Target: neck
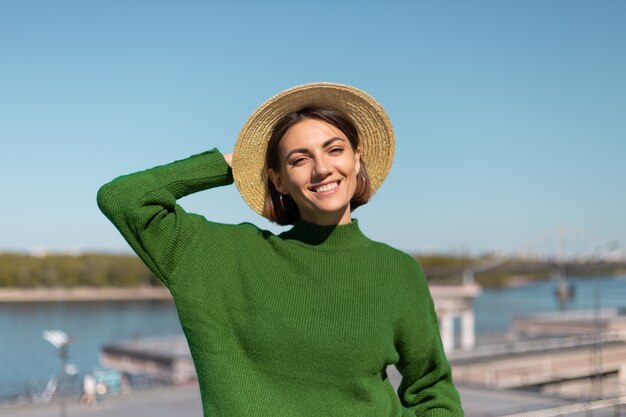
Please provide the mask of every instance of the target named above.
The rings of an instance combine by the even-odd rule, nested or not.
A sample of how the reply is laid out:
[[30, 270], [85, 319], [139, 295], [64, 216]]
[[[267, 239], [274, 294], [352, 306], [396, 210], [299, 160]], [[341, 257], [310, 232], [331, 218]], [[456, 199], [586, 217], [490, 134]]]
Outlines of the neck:
[[309, 246], [313, 246], [318, 249], [329, 250], [345, 250], [369, 244], [371, 241], [361, 232], [357, 220], [353, 219], [350, 223], [342, 224], [322, 225], [308, 222], [301, 219], [295, 222], [293, 228], [285, 232], [280, 235], [283, 239], [295, 241]]

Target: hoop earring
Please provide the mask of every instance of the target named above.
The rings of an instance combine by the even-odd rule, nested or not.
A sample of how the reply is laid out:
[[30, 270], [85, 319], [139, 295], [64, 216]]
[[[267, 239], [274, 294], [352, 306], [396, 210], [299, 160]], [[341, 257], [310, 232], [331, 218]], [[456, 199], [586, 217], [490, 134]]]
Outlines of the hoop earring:
[[360, 170], [357, 174], [356, 178], [357, 180], [357, 185], [360, 181], [362, 184], [365, 180], [365, 176], [362, 170]]
[[279, 200], [283, 210], [286, 211], [290, 211], [288, 210], [292, 208], [292, 203], [291, 199], [287, 193], [286, 195], [289, 199], [290, 203], [289, 204], [289, 208], [285, 207], [284, 201], [283, 198], [284, 195], [281, 193], [279, 195]]

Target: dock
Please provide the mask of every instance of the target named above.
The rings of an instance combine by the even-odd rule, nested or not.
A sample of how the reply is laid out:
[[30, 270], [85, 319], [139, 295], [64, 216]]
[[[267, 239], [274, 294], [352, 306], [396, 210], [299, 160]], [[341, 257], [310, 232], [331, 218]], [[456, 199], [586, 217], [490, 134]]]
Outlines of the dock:
[[150, 338], [119, 342], [103, 346], [100, 357], [100, 361], [103, 366], [116, 369], [130, 375], [144, 375], [160, 381], [177, 385], [188, 383], [197, 380], [195, 369], [187, 342], [183, 336]]

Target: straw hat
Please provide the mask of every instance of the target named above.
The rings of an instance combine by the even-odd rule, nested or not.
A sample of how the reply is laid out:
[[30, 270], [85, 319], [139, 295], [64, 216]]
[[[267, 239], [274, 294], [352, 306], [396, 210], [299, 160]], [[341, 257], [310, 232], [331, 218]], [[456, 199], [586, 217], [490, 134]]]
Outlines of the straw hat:
[[341, 110], [349, 116], [356, 126], [359, 133], [361, 157], [366, 166], [373, 194], [380, 186], [386, 177], [391, 167], [394, 154], [395, 144], [393, 128], [388, 116], [380, 104], [370, 96], [357, 88], [335, 83], [320, 82], [296, 86], [281, 92], [267, 100], [247, 120], [240, 131], [233, 151], [232, 170], [236, 186], [246, 203], [256, 212], [262, 215], [265, 200], [267, 193], [267, 175], [265, 165], [265, 155], [269, 139], [277, 122], [288, 113], [312, 105]]

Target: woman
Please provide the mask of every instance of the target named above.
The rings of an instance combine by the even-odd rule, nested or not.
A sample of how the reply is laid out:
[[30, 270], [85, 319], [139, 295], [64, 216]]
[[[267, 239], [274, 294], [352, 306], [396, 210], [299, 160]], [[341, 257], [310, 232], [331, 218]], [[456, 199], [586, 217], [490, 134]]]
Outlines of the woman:
[[[370, 96], [353, 87], [328, 83], [315, 83], [291, 88], [269, 99], [253, 113], [240, 132], [232, 156], [214, 150], [117, 179], [100, 188], [97, 203], [145, 263], [171, 291], [196, 366], [205, 416], [360, 416], [463, 416], [458, 395], [451, 381], [451, 371], [442, 349], [435, 313], [422, 270], [411, 256], [364, 237], [350, 211], [367, 201], [387, 175], [393, 158], [394, 134], [386, 112]], [[214, 223], [199, 215], [186, 213], [176, 201], [183, 196], [206, 189], [234, 183], [251, 209], [280, 224], [294, 224], [291, 229], [277, 236], [247, 223], [232, 225]], [[387, 378], [386, 367], [394, 363], [403, 377], [397, 396]]]

